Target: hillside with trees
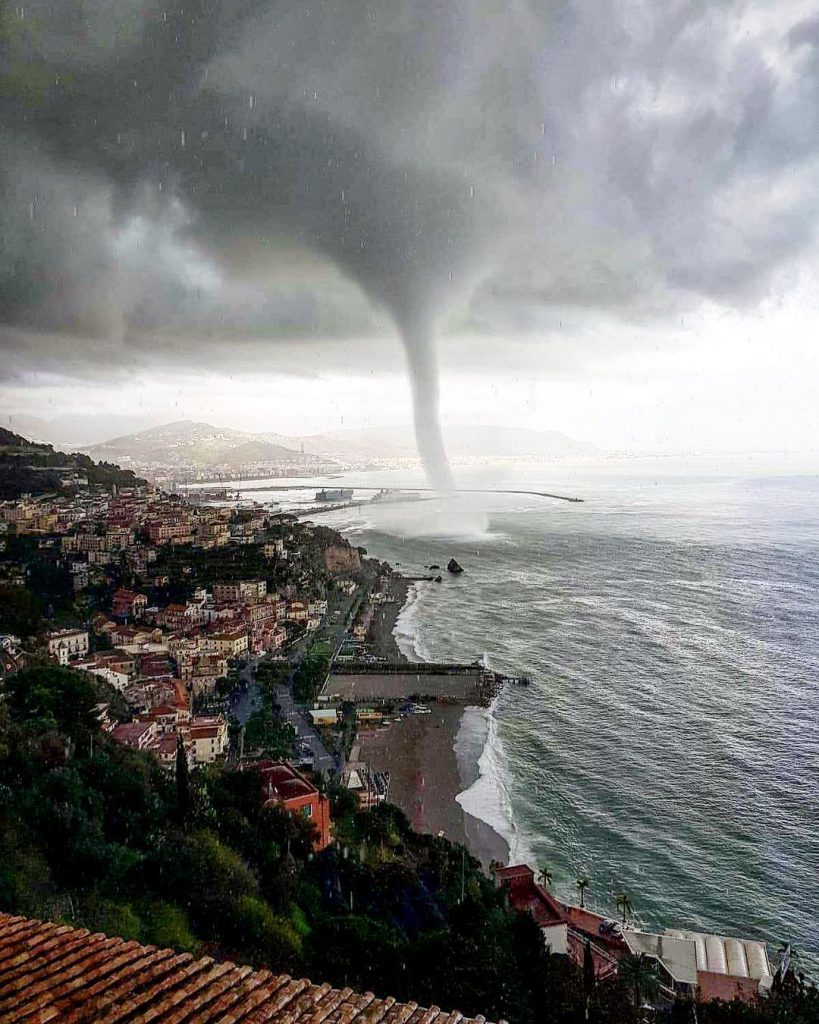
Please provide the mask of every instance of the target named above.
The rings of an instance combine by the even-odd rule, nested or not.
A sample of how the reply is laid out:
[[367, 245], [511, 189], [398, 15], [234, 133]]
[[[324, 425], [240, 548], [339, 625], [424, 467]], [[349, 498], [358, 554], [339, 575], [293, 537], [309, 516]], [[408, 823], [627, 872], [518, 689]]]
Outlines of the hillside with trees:
[[[174, 776], [151, 757], [117, 745], [97, 725], [95, 706], [101, 697], [100, 686], [72, 669], [40, 667], [9, 676], [0, 710], [0, 910], [67, 922], [148, 943], [204, 953], [404, 999], [413, 999], [519, 1024], [591, 1022], [618, 1024], [642, 1019], [626, 981], [599, 983], [564, 957], [549, 956], [532, 917], [509, 910], [503, 895], [464, 848], [437, 837], [413, 833], [403, 813], [388, 804], [363, 813], [348, 792], [330, 790], [336, 842], [321, 854], [313, 855], [309, 820], [263, 806], [258, 776], [217, 767], [189, 774], [183, 757]], [[816, 1019], [817, 991], [794, 982], [758, 1008], [711, 1003], [698, 1009], [700, 1023], [806, 1024]], [[691, 1022], [691, 1007], [681, 1006], [672, 1020]]]
[[12, 432], [0, 427], [0, 500], [18, 499], [23, 494], [39, 495], [85, 485], [98, 486], [109, 490], [114, 486], [126, 488], [144, 484], [144, 480], [112, 463], [96, 462], [88, 456], [80, 453], [68, 454], [57, 451], [50, 445], [34, 443]]

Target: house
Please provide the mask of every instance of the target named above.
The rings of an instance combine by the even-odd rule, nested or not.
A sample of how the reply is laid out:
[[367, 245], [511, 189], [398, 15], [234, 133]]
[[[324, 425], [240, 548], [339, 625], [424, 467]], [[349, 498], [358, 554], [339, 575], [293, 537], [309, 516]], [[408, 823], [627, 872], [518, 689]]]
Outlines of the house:
[[192, 530], [190, 522], [187, 516], [175, 515], [152, 520], [147, 523], [146, 527], [150, 541], [154, 545], [176, 544], [190, 542], [192, 537]]
[[205, 548], [219, 547], [227, 544], [230, 539], [230, 532], [228, 523], [218, 519], [199, 520], [196, 529], [196, 538], [198, 543]]
[[112, 600], [112, 613], [114, 617], [122, 619], [130, 619], [139, 618], [147, 607], [148, 599], [146, 595], [121, 588], [114, 592]]
[[[109, 632], [113, 646], [120, 647], [138, 645], [142, 645], [150, 642], [156, 637], [156, 632], [148, 628], [139, 628], [121, 625]], [[157, 635], [161, 636], [161, 632]]]
[[201, 609], [196, 604], [169, 604], [165, 609], [162, 618], [167, 629], [174, 632], [186, 632], [196, 627], [202, 619]]
[[286, 639], [286, 634], [283, 628], [278, 625], [269, 626], [265, 624], [253, 627], [250, 636], [250, 648], [255, 654], [277, 650], [283, 645]]
[[46, 638], [48, 655], [58, 660], [59, 664], [64, 665], [68, 664], [70, 660], [83, 657], [89, 652], [89, 635], [87, 631], [72, 629], [62, 629], [48, 634]]
[[128, 666], [134, 664], [115, 655], [97, 654], [88, 659], [78, 663], [77, 668], [103, 679], [119, 692], [123, 692], [128, 685], [131, 673]]
[[91, 624], [93, 632], [97, 635], [109, 635], [116, 630], [117, 624], [108, 618], [108, 616], [101, 612], [97, 612], [91, 619]]
[[216, 652], [224, 655], [229, 658], [237, 658], [247, 653], [249, 648], [248, 635], [244, 629], [234, 629], [212, 634], [211, 638], [215, 646]]
[[184, 697], [180, 698], [179, 689], [180, 681], [173, 679], [164, 679], [159, 681], [147, 680], [132, 682], [123, 692], [123, 696], [131, 707], [139, 709], [148, 710], [153, 707], [167, 704], [186, 705], [186, 697], [182, 683]]
[[111, 735], [118, 742], [125, 746], [140, 750], [145, 750], [149, 748], [157, 735], [157, 725], [152, 721], [138, 721], [118, 725], [113, 729]]
[[166, 654], [158, 652], [150, 652], [141, 656], [139, 660], [139, 678], [155, 681], [162, 680], [172, 680], [175, 676], [174, 667], [170, 659]]
[[248, 766], [244, 769], [258, 772], [262, 780], [264, 806], [279, 806], [289, 813], [300, 815], [309, 819], [315, 830], [314, 848], [317, 852], [324, 849], [330, 844], [330, 815], [328, 798], [319, 792], [315, 785], [293, 766], [287, 762], [262, 761]]
[[229, 745], [227, 723], [226, 719], [221, 715], [213, 716], [198, 716], [192, 719], [189, 733], [194, 749], [194, 756], [197, 764], [210, 763], [223, 756], [227, 751]]
[[181, 737], [188, 768], [192, 769], [195, 765], [195, 757], [193, 745], [185, 729], [178, 732], [169, 733], [158, 736], [148, 749], [152, 755], [156, 757], [163, 768], [170, 771], [175, 771], [178, 751], [179, 738]]
[[245, 609], [245, 619], [254, 625], [266, 623], [275, 624], [277, 616], [275, 603], [270, 603], [266, 601], [248, 602]]
[[155, 722], [157, 735], [175, 735], [180, 726], [187, 725], [190, 719], [190, 713], [185, 709], [170, 705], [157, 705], [138, 717], [140, 722]]
[[294, 600], [289, 602], [287, 606], [286, 617], [288, 621], [307, 623], [309, 616], [308, 606], [303, 602]]
[[263, 601], [267, 593], [267, 582], [263, 580], [251, 580], [247, 581], [214, 583], [212, 588], [214, 604], [225, 603]]
[[563, 903], [544, 887], [536, 884], [533, 870], [525, 864], [500, 868], [495, 875], [496, 884], [507, 892], [510, 904], [517, 909], [530, 912], [538, 924], [552, 952], [564, 952], [582, 966], [588, 947], [598, 979], [604, 979], [616, 973], [619, 961], [630, 953], [644, 955], [656, 963], [661, 993], [666, 999], [714, 999], [752, 1001], [772, 984], [772, 971], [764, 942], [668, 928], [663, 933], [651, 933], [618, 924], [586, 908]]

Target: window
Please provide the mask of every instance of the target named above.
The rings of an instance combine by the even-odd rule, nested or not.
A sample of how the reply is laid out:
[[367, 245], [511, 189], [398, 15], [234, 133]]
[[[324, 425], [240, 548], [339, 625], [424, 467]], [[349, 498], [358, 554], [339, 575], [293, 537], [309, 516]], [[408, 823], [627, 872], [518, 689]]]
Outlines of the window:
[[302, 812], [305, 817], [310, 818], [312, 817], [313, 809], [312, 805], [306, 805], [302, 808]]

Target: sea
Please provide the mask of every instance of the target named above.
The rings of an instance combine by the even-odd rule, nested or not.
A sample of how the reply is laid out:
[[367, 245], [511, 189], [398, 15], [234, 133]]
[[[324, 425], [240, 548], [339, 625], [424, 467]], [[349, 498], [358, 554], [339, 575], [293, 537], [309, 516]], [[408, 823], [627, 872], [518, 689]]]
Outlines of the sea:
[[[577, 878], [588, 877], [587, 905], [615, 917], [615, 896], [627, 892], [641, 928], [682, 927], [768, 940], [771, 954], [790, 942], [805, 973], [819, 979], [819, 476], [809, 461], [779, 455], [720, 458], [603, 460], [597, 463], [485, 466], [456, 469], [459, 485], [556, 492], [583, 498], [576, 504], [520, 494], [471, 494], [444, 500], [367, 504], [317, 518], [409, 575], [441, 565], [443, 581], [417, 583], [397, 624], [397, 641], [409, 658], [468, 661], [483, 659], [498, 671], [529, 677], [531, 685], [506, 687], [490, 709], [472, 709], [465, 715], [455, 749], [479, 762], [478, 780], [458, 798], [466, 810], [490, 824], [509, 844], [511, 861], [549, 867], [558, 896], [577, 902]], [[370, 473], [371, 483], [405, 487], [424, 482], [419, 472]], [[444, 568], [451, 557], [465, 569], [456, 577]], [[332, 483], [363, 481], [360, 473]]]

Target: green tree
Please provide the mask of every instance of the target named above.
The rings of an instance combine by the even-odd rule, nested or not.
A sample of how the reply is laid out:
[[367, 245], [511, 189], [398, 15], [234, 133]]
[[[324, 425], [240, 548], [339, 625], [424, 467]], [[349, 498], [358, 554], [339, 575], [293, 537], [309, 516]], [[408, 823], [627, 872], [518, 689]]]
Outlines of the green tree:
[[634, 908], [631, 900], [625, 892], [621, 892], [616, 897], [615, 904], [622, 917], [622, 923], [625, 927], [627, 917], [633, 913]]
[[639, 1008], [645, 1001], [652, 1002], [658, 998], [660, 985], [655, 963], [643, 953], [637, 954], [629, 953], [618, 962], [618, 976], [631, 992], [635, 1008]]
[[176, 809], [177, 817], [180, 822], [184, 821], [188, 815], [190, 804], [190, 787], [188, 758], [181, 733], [178, 733], [175, 768], [176, 798]]
[[35, 635], [41, 627], [42, 602], [26, 588], [22, 587], [2, 585], [0, 589], [0, 632], [10, 633], [19, 637], [24, 640]]
[[585, 908], [585, 893], [591, 884], [587, 876], [583, 876], [577, 879], [576, 884], [579, 892], [580, 902], [580, 908]]
[[6, 698], [12, 720], [34, 727], [40, 731], [50, 729], [59, 731], [72, 741], [76, 740], [98, 730], [94, 708], [98, 698], [94, 683], [88, 675], [70, 669], [54, 666], [42, 666], [15, 673], [6, 682]]
[[195, 951], [198, 943], [192, 931], [187, 914], [179, 907], [171, 903], [155, 900], [143, 903], [139, 906], [142, 923], [141, 941], [164, 948], [171, 948], [185, 952]]

